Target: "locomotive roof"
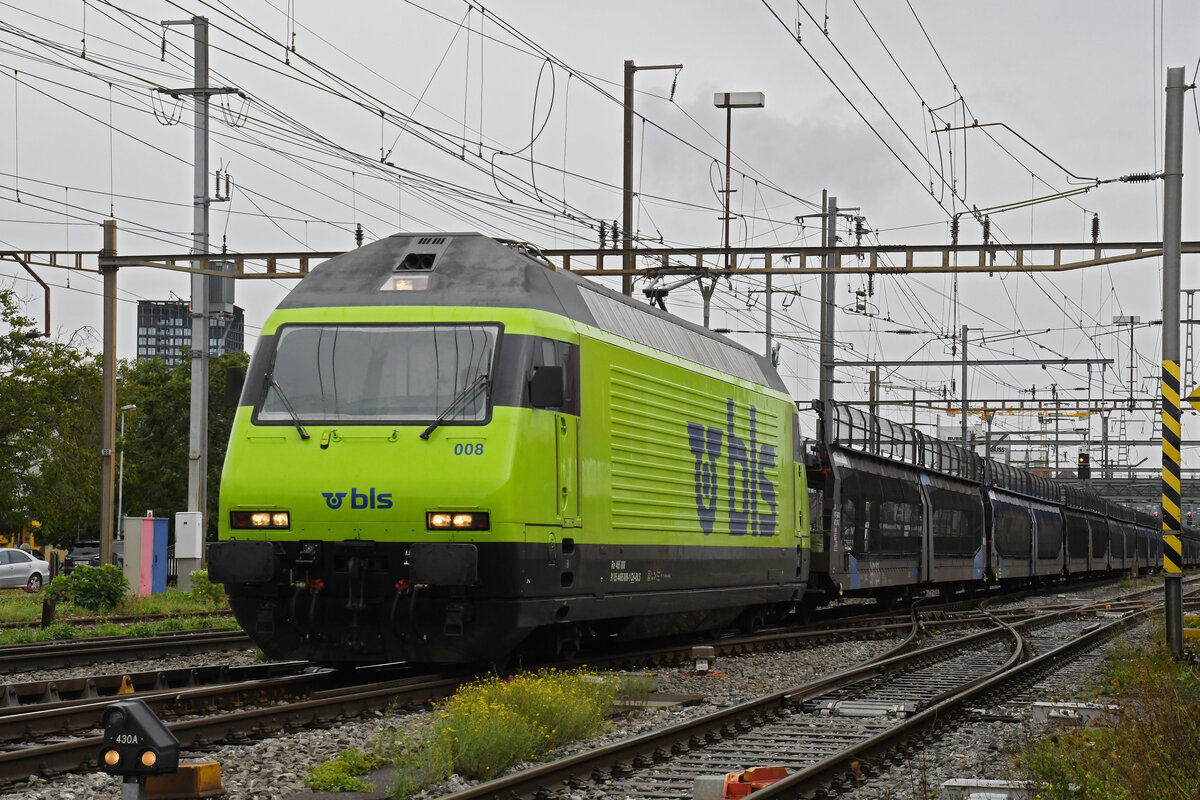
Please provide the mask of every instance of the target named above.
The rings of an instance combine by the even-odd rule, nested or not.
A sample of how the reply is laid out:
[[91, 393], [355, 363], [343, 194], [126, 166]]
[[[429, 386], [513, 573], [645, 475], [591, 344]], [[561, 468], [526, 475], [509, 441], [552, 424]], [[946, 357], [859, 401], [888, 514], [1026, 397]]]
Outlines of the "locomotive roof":
[[[428, 305], [535, 309], [554, 313], [783, 392], [788, 390], [767, 359], [719, 335], [532, 257], [530, 246], [504, 243], [478, 233], [396, 234], [338, 256], [315, 267], [278, 305], [282, 309], [352, 306]], [[404, 291], [386, 290], [392, 278], [426, 288]]]

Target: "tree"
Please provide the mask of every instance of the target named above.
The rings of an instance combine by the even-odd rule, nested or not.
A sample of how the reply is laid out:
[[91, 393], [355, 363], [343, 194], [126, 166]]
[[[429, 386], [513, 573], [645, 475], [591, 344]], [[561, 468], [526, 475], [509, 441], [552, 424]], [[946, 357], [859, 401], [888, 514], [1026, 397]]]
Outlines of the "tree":
[[66, 545], [78, 535], [96, 537], [99, 531], [99, 502], [101, 371], [96, 357], [69, 344], [43, 338], [34, 333], [34, 321], [20, 313], [20, 303], [11, 288], [0, 290], [0, 524], [13, 531], [35, 519], [41, 524], [40, 534], [48, 544]]
[[[187, 509], [191, 366], [186, 362], [171, 367], [159, 359], [121, 363], [122, 382], [118, 392], [120, 404], [136, 404], [138, 408], [127, 416], [123, 446], [125, 455], [124, 506], [127, 514], [139, 515], [150, 509], [157, 516], [173, 517], [174, 513]], [[250, 358], [243, 352], [232, 352], [210, 360], [206, 526], [209, 539], [216, 535], [220, 475], [235, 410], [223, 405], [226, 368], [233, 366], [246, 367]]]
[[[40, 535], [46, 543], [64, 547], [77, 538], [99, 538], [100, 527], [100, 497], [102, 370], [99, 357], [75, 346], [33, 335], [34, 321], [21, 314], [19, 301], [12, 290], [0, 290], [0, 529], [16, 530], [36, 519], [41, 525]], [[125, 439], [116, 444], [125, 454], [124, 511], [137, 515], [148, 509], [168, 518], [187, 507], [190, 400], [190, 364], [167, 366], [160, 359], [119, 363], [117, 405], [136, 404], [137, 410], [127, 413]], [[220, 474], [234, 412], [222, 404], [227, 366], [247, 366], [248, 354], [237, 352], [210, 360], [207, 525], [209, 535], [215, 537]]]

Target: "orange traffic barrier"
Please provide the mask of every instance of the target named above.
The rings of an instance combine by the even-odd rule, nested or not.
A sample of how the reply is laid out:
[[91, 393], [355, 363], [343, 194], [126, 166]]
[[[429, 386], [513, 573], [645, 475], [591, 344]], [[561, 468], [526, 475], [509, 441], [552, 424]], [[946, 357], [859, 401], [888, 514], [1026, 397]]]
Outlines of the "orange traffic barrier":
[[765, 766], [748, 769], [742, 772], [730, 772], [725, 777], [723, 797], [727, 800], [736, 800], [744, 797], [787, 776], [786, 768], [782, 766]]

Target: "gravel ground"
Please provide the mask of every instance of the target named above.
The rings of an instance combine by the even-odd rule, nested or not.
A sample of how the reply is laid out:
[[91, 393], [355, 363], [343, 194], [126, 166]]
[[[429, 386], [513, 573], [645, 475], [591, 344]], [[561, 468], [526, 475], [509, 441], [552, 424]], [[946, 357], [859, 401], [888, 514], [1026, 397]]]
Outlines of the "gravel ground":
[[[549, 757], [556, 758], [626, 738], [805, 682], [813, 677], [848, 667], [887, 649], [892, 643], [867, 641], [827, 645], [798, 652], [719, 658], [713, 667], [726, 675], [688, 676], [684, 668], [656, 669], [659, 693], [705, 695], [705, 701], [695, 706], [645, 710], [632, 717], [615, 720], [600, 738], [559, 749]], [[224, 746], [190, 756], [222, 763], [222, 781], [230, 796], [239, 800], [285, 800], [304, 792], [301, 781], [309, 768], [347, 748], [367, 749], [375, 733], [385, 724], [409, 727], [422, 723], [425, 712], [389, 718], [382, 714], [341, 722], [327, 728], [302, 731], [261, 740], [253, 744]], [[1018, 711], [1019, 721], [969, 723], [925, 748], [912, 762], [868, 781], [849, 794], [856, 800], [924, 798], [950, 777], [1009, 779], [1019, 777], [1011, 754], [1040, 732]], [[76, 798], [119, 798], [119, 780], [99, 773], [83, 773], [45, 779], [31, 775], [27, 784], [2, 796], [23, 800], [72, 800]], [[1038, 688], [1047, 700], [1077, 697], [1094, 676], [1087, 672], [1058, 679]], [[467, 783], [456, 779], [418, 795], [418, 800], [432, 798], [464, 787]], [[189, 663], [185, 657], [137, 664], [136, 669], [153, 669], [157, 663], [179, 667]], [[1106, 597], [1117, 593], [1117, 589], [1070, 592], [1069, 597]], [[230, 663], [243, 663], [252, 653], [229, 653]], [[65, 676], [61, 671], [42, 677]]]
[[117, 662], [102, 662], [51, 669], [31, 670], [27, 672], [0, 675], [0, 684], [12, 682], [29, 682], [45, 680], [63, 680], [76, 677], [156, 671], [198, 667], [216, 664], [232, 667], [259, 664], [255, 649], [246, 649], [206, 655], [179, 655], [149, 660], [129, 660]]

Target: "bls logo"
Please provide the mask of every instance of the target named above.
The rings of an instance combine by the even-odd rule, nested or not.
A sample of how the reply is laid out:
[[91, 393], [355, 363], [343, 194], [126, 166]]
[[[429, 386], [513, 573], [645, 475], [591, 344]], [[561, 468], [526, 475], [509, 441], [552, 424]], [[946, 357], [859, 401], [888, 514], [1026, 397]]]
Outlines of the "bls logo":
[[[352, 509], [358, 510], [365, 509], [371, 509], [382, 510], [389, 509], [393, 506], [391, 493], [377, 493], [375, 488], [370, 488], [368, 493], [359, 493], [353, 486], [349, 494]], [[322, 494], [328, 507], [332, 510], [336, 510], [342, 507], [347, 496], [347, 492], [323, 492]]]
[[[771, 536], [776, 529], [776, 487], [766, 476], [766, 470], [775, 467], [775, 446], [757, 444], [756, 407], [749, 406], [749, 443], [734, 434], [734, 400], [727, 399], [727, 429], [691, 422], [687, 423], [689, 446], [695, 458], [694, 475], [695, 497], [701, 528], [708, 535], [714, 528], [720, 491], [717, 465], [722, 455], [723, 439], [728, 441], [727, 492], [730, 534]], [[760, 511], [759, 497], [768, 507], [766, 514]], [[740, 507], [737, 498], [738, 483], [742, 492]]]

